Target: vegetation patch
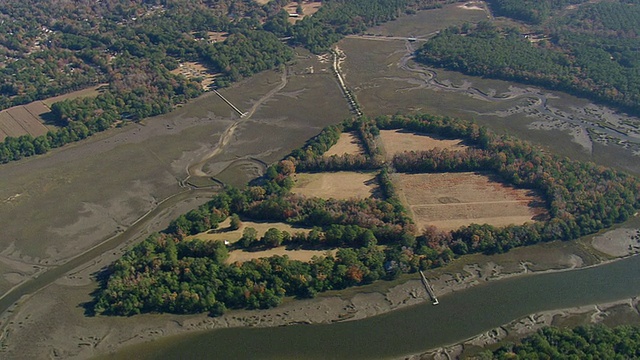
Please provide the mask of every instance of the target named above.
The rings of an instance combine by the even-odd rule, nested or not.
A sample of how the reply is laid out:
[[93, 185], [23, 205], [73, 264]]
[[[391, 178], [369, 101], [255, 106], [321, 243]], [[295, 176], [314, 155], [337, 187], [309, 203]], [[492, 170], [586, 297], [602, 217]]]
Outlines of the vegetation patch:
[[484, 174], [474, 173], [442, 173], [438, 174], [399, 174], [399, 189], [407, 203], [419, 230], [429, 226], [434, 226], [440, 230], [454, 230], [472, 223], [481, 224], [488, 224], [497, 227], [511, 225], [520, 225], [544, 216], [544, 203], [541, 198], [533, 195], [531, 190], [523, 189], [517, 189], [499, 182]]
[[296, 174], [295, 178], [295, 185], [292, 190], [293, 193], [309, 197], [317, 197], [325, 199], [333, 198], [338, 199], [363, 198], [377, 197], [378, 187], [375, 173], [351, 172], [336, 172], [332, 173]]
[[469, 147], [464, 145], [461, 139], [449, 139], [432, 136], [425, 134], [416, 133], [399, 130], [381, 130], [380, 137], [383, 143], [387, 159], [392, 159], [396, 154], [408, 151], [416, 151], [431, 150], [436, 148], [456, 151], [457, 150], [464, 150]]
[[364, 153], [364, 150], [360, 141], [356, 134], [352, 132], [342, 133], [336, 144], [332, 146], [329, 150], [324, 153], [324, 155], [329, 157], [334, 155], [339, 156], [346, 154], [356, 155], [360, 155]]

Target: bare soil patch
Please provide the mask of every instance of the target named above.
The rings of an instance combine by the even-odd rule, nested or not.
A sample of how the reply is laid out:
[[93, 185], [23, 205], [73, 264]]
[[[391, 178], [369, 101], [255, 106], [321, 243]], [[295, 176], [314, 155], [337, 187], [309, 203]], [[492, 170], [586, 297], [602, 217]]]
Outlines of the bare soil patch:
[[210, 32], [207, 32], [209, 39], [210, 42], [219, 42], [223, 41], [228, 37], [229, 33], [225, 32], [214, 32], [208, 31]]
[[201, 78], [202, 79], [201, 83], [202, 87], [205, 91], [209, 89], [214, 80], [217, 75], [210, 73], [206, 67], [200, 63], [196, 62], [185, 62], [179, 64], [179, 67], [171, 71], [172, 74], [178, 75], [182, 75], [189, 79]]
[[460, 151], [467, 149], [469, 147], [463, 144], [463, 141], [458, 139], [446, 139], [436, 136], [417, 133], [401, 130], [381, 130], [380, 135], [388, 159], [392, 159], [395, 154], [407, 151], [423, 151], [437, 148]]
[[288, 250], [284, 247], [280, 247], [262, 251], [246, 251], [238, 250], [230, 252], [226, 263], [245, 262], [255, 259], [272, 257], [273, 256], [286, 256], [290, 259], [305, 262], [310, 262], [314, 256], [320, 257], [325, 256], [329, 253], [334, 256], [336, 250]]
[[592, 239], [591, 244], [595, 249], [607, 255], [617, 257], [626, 256], [640, 252], [640, 229], [619, 228], [605, 233], [601, 235], [596, 236]]
[[257, 3], [261, 5], [263, 5], [267, 4], [270, 0], [253, 0]]
[[[290, 17], [289, 20], [290, 23], [294, 23], [301, 20], [306, 16], [310, 16], [314, 14], [318, 11], [322, 4], [320, 1], [306, 1], [301, 4], [302, 10], [302, 14], [298, 14], [300, 16], [294, 17]], [[297, 14], [297, 11], [298, 2], [294, 1], [286, 5], [284, 8], [285, 11], [290, 14]]]
[[420, 229], [426, 226], [433, 225], [443, 230], [452, 230], [471, 223], [486, 224], [497, 226], [504, 226], [512, 224], [521, 224], [538, 219], [547, 212], [540, 206], [543, 201], [529, 190], [517, 189], [501, 183], [486, 175], [475, 173], [446, 173], [442, 174], [399, 174], [400, 190], [413, 215], [414, 220]]
[[303, 174], [297, 174], [295, 181], [296, 183], [291, 192], [310, 197], [317, 197], [326, 199], [331, 198], [339, 199], [362, 198], [376, 197], [378, 192], [378, 186], [374, 173], [354, 172], [337, 172], [333, 173]]
[[474, 10], [485, 11], [485, 6], [486, 6], [483, 1], [472, 1], [457, 6], [457, 8], [459, 8], [465, 10]]
[[331, 147], [328, 151], [324, 153], [324, 156], [329, 156], [336, 155], [340, 156], [345, 154], [356, 155], [363, 154], [364, 150], [361, 143], [359, 139], [355, 133], [342, 133], [337, 143]]
[[262, 237], [269, 228], [276, 228], [281, 231], [286, 231], [292, 234], [300, 232], [308, 233], [312, 229], [301, 227], [293, 226], [290, 224], [279, 222], [263, 222], [243, 221], [239, 229], [234, 230], [230, 230], [229, 227], [230, 220], [228, 219], [221, 223], [220, 222], [218, 229], [205, 232], [187, 237], [186, 239], [190, 239], [197, 238], [202, 240], [223, 241], [228, 241], [231, 243], [237, 242], [242, 236], [244, 229], [250, 227], [256, 229], [258, 237]]

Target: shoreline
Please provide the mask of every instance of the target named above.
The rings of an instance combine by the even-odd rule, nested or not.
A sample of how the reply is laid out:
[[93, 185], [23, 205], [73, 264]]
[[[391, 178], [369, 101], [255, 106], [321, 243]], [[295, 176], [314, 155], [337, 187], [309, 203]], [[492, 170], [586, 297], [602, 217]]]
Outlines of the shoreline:
[[[220, 328], [239, 327], [273, 327], [300, 324], [323, 324], [362, 319], [430, 301], [418, 274], [406, 275], [394, 283], [381, 281], [367, 286], [329, 292], [309, 300], [286, 300], [280, 307], [264, 310], [234, 310], [214, 319], [205, 315], [143, 314], [130, 317], [90, 316], [87, 305], [92, 299], [91, 294], [98, 286], [91, 276], [115, 256], [118, 249], [102, 255], [90, 264], [74, 270], [38, 292], [22, 299], [5, 314], [9, 317], [0, 337], [0, 356], [6, 359], [37, 358], [84, 359], [116, 352], [126, 346], [157, 340], [164, 337]], [[489, 256], [483, 255], [470, 255], [455, 261], [447, 267], [431, 270], [426, 274], [438, 297], [472, 287], [517, 276], [565, 271], [601, 265], [636, 255], [633, 247], [624, 255], [615, 251], [639, 240], [640, 232], [633, 222], [595, 236], [584, 241], [567, 243], [558, 242], [514, 249], [508, 253]], [[606, 256], [588, 259], [589, 251], [580, 252], [585, 245], [595, 252], [610, 251]], [[475, 338], [496, 338], [507, 331], [494, 330], [494, 335], [481, 334], [467, 341], [482, 341]], [[596, 248], [593, 244], [609, 246]], [[563, 309], [549, 312], [559, 314]], [[404, 359], [419, 355], [408, 355]]]

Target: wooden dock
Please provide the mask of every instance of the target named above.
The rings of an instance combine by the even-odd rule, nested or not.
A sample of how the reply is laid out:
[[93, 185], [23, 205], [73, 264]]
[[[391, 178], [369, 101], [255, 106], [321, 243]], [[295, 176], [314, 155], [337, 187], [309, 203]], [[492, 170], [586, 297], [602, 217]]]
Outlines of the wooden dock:
[[233, 104], [221, 94], [218, 91], [214, 89], [212, 90], [226, 103], [235, 111], [242, 117], [243, 117], [247, 114], [245, 113], [244, 113], [240, 110]]
[[422, 282], [428, 294], [431, 299], [433, 305], [438, 305], [439, 303], [438, 299], [437, 298], [433, 289], [429, 283], [423, 272], [420, 269], [420, 271]]

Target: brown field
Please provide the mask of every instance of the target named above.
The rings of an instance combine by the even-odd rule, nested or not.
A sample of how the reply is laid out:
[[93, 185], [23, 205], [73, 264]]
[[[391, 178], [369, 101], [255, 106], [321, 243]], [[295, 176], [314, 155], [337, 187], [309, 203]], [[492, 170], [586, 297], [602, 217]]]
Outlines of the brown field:
[[245, 228], [250, 227], [254, 228], [257, 232], [257, 237], [262, 237], [269, 228], [276, 228], [282, 231], [286, 231], [292, 234], [300, 232], [307, 233], [312, 229], [294, 226], [289, 224], [280, 222], [263, 222], [243, 221], [239, 229], [235, 230], [230, 230], [228, 229], [230, 221], [229, 218], [219, 225], [218, 230], [209, 231], [187, 237], [187, 239], [197, 238], [202, 240], [225, 241], [232, 243], [239, 241]]
[[[202, 233], [187, 237], [186, 240], [197, 238], [202, 240], [225, 241], [232, 243], [239, 241], [245, 228], [250, 227], [256, 229], [258, 237], [262, 237], [268, 229], [274, 228], [294, 234], [300, 232], [306, 233], [310, 232], [310, 228], [297, 227], [286, 223], [278, 222], [263, 222], [243, 221], [239, 229], [235, 230], [229, 230], [230, 218], [219, 224], [219, 229]], [[235, 250], [230, 252], [226, 263], [243, 262], [254, 259], [270, 257], [276, 255], [282, 256], [287, 255], [290, 259], [309, 262], [313, 256], [322, 256], [326, 254], [327, 250], [289, 250], [284, 247], [277, 248], [261, 251], [251, 251]], [[329, 250], [335, 253], [335, 250]]]
[[337, 143], [324, 153], [324, 156], [341, 155], [349, 154], [354, 155], [363, 154], [364, 151], [360, 141], [357, 136], [353, 133], [342, 133]]
[[513, 224], [521, 224], [532, 221], [545, 214], [545, 210], [538, 206], [543, 202], [529, 190], [517, 189], [499, 182], [489, 176], [476, 173], [445, 173], [443, 174], [399, 174], [399, 184], [405, 201], [408, 205], [419, 229], [432, 225], [444, 230], [452, 230], [472, 223], [502, 226]]
[[41, 101], [45, 106], [50, 107], [53, 103], [69, 99], [73, 99], [81, 97], [93, 97], [97, 96], [100, 92], [100, 88], [109, 85], [107, 84], [100, 84], [95, 86], [84, 89], [61, 95], [49, 98]]
[[207, 32], [209, 37], [209, 41], [214, 42], [218, 42], [223, 41], [228, 37], [229, 33], [225, 32], [214, 32], [208, 31], [210, 32]]
[[276, 255], [281, 256], [287, 255], [292, 260], [296, 260], [306, 262], [310, 262], [314, 256], [319, 256], [317, 257], [326, 256], [328, 252], [335, 256], [335, 250], [288, 250], [284, 247], [280, 247], [262, 251], [254, 251], [254, 252], [238, 250], [230, 252], [226, 263], [244, 262], [260, 258], [268, 258]]
[[392, 159], [395, 154], [407, 151], [422, 151], [437, 148], [453, 150], [464, 150], [468, 148], [460, 139], [446, 139], [434, 136], [400, 130], [381, 130], [380, 135], [388, 159]]
[[331, 198], [338, 199], [363, 198], [377, 197], [378, 187], [375, 178], [375, 173], [351, 172], [337, 172], [333, 173], [297, 174], [295, 181], [296, 183], [291, 192], [310, 197], [317, 197], [327, 199]]
[[[290, 23], [294, 23], [301, 20], [306, 16], [310, 16], [314, 14], [318, 11], [322, 4], [320, 1], [306, 1], [302, 4], [303, 14], [295, 18], [290, 16], [289, 21]], [[296, 14], [298, 2], [293, 1], [284, 7], [285, 11], [290, 14]]]
[[29, 134], [35, 137], [46, 134], [49, 129], [45, 126], [40, 118], [42, 114], [50, 111], [47, 107], [43, 105], [41, 101], [30, 103], [31, 104], [17, 106], [4, 110], [0, 112], [0, 142], [7, 136], [16, 137], [23, 135]]
[[256, 0], [254, 1], [261, 5], [263, 5], [267, 4], [270, 0]]

